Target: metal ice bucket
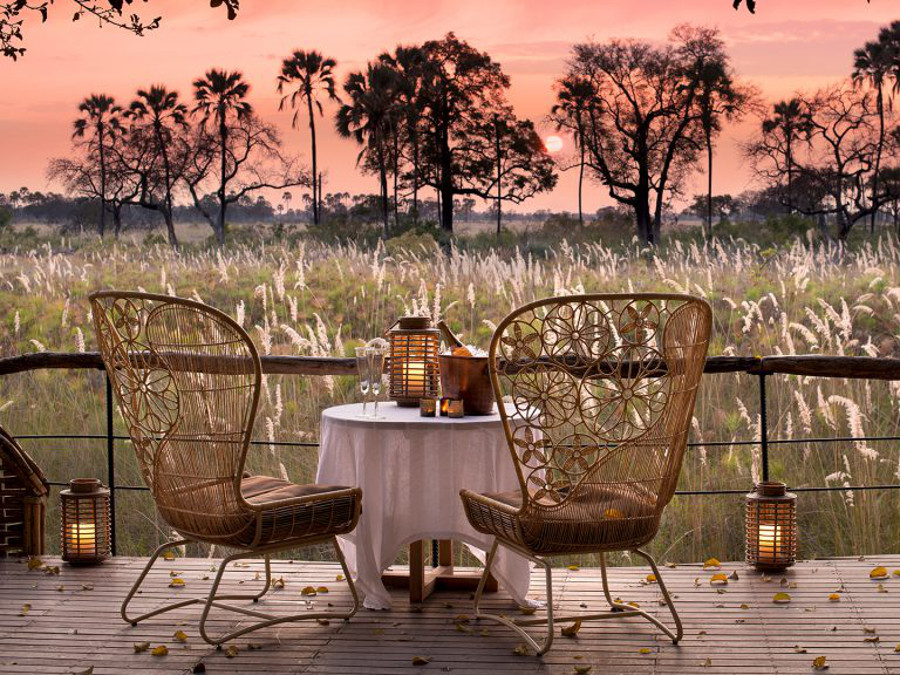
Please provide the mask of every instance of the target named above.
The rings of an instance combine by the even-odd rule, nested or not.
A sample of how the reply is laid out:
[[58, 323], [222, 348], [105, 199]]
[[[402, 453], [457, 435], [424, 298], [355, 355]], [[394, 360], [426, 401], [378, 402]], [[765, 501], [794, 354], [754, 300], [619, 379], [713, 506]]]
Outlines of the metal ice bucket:
[[462, 399], [464, 403], [464, 411], [466, 415], [493, 415], [495, 400], [489, 376], [488, 360], [487, 356], [475, 357], [444, 355], [439, 355], [442, 396], [457, 399]]

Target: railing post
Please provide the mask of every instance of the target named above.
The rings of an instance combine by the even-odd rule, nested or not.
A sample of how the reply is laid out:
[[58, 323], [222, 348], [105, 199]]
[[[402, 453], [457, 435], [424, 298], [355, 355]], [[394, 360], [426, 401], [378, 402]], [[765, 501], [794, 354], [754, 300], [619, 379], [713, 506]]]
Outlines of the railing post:
[[764, 372], [758, 373], [759, 383], [760, 417], [760, 438], [762, 469], [762, 478], [764, 482], [769, 482], [769, 458], [767, 418], [767, 406], [766, 375]]
[[111, 552], [113, 556], [117, 555], [116, 499], [116, 488], [114, 442], [113, 397], [112, 385], [109, 376], [104, 373], [106, 384], [106, 425], [107, 459], [108, 487], [110, 491], [110, 534]]

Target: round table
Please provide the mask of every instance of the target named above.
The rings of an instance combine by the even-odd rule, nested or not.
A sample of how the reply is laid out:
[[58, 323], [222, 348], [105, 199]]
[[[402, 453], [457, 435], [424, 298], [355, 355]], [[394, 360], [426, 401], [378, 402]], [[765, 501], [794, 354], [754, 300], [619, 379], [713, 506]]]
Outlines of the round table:
[[[379, 406], [379, 419], [361, 418], [362, 404], [341, 405], [324, 410], [321, 417], [319, 459], [317, 483], [360, 486], [363, 493], [362, 515], [355, 531], [341, 538], [341, 545], [367, 609], [389, 609], [392, 603], [381, 574], [392, 564], [402, 547], [426, 539], [464, 541], [481, 561], [492, 542], [490, 537], [474, 531], [467, 519], [458, 493], [463, 487], [480, 493], [520, 490], [499, 414], [458, 418], [420, 416], [418, 408], [404, 408], [390, 402]], [[492, 572], [517, 603], [525, 604], [530, 578], [528, 561], [501, 548]]]

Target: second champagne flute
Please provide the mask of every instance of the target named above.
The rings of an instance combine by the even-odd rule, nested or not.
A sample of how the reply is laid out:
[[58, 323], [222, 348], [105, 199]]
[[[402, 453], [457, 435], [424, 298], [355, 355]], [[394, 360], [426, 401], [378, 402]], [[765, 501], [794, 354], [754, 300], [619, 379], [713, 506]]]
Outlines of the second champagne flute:
[[370, 365], [370, 385], [374, 398], [374, 417], [378, 419], [378, 398], [381, 388], [384, 368], [385, 356], [385, 347], [377, 346], [371, 348]]
[[363, 408], [361, 417], [367, 417], [366, 412], [368, 396], [370, 389], [371, 365], [371, 348], [367, 347], [358, 347], [355, 349], [357, 370], [358, 374], [360, 390], [363, 395]]

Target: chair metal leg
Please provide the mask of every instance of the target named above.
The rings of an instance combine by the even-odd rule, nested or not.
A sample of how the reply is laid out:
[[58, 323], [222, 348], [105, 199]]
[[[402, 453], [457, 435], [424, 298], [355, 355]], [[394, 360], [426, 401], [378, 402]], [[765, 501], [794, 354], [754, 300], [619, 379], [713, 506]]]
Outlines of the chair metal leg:
[[[656, 626], [677, 644], [683, 636], [682, 624], [671, 597], [654, 560], [647, 552], [637, 549], [633, 551], [648, 562], [656, 578], [664, 599], [672, 615], [676, 628], [674, 632], [654, 616], [639, 608], [614, 600], [610, 592], [604, 554], [600, 558], [601, 575], [604, 594], [611, 608], [608, 612], [571, 615], [560, 617], [554, 615], [551, 568], [546, 559], [540, 558], [516, 547], [504, 546], [544, 568], [546, 577], [547, 618], [513, 620], [503, 615], [496, 615], [482, 612], [480, 606], [485, 583], [495, 559], [499, 543], [496, 539], [486, 559], [484, 572], [475, 595], [474, 611], [476, 618], [490, 620], [505, 625], [514, 631], [540, 656], [547, 652], [552, 645], [554, 636], [554, 624], [558, 623], [639, 616], [647, 620]], [[547, 634], [542, 642], [538, 642], [525, 631], [524, 627], [537, 626], [547, 624]]]
[[675, 645], [683, 638], [683, 626], [672, 599], [661, 575], [654, 559], [651, 555], [640, 549], [635, 549], [634, 552], [646, 560], [650, 566], [656, 579], [666, 604], [669, 609], [673, 619], [676, 629], [675, 633], [655, 618], [647, 615], [647, 617], [672, 639]]
[[202, 598], [194, 598], [167, 605], [135, 617], [129, 617], [128, 612], [128, 607], [131, 601], [138, 592], [142, 584], [156, 561], [165, 550], [183, 545], [192, 542], [186, 539], [163, 544], [156, 549], [150, 558], [124, 600], [121, 607], [121, 615], [124, 621], [135, 627], [138, 622], [156, 615], [201, 602]]
[[[284, 616], [278, 616], [228, 604], [220, 601], [246, 597], [231, 595], [219, 595], [217, 592], [228, 565], [237, 560], [256, 557], [258, 554], [251, 552], [241, 552], [228, 557], [222, 562], [204, 605], [203, 611], [201, 615], [199, 631], [204, 640], [210, 644], [218, 646], [227, 641], [256, 630], [286, 622], [325, 619], [339, 619], [348, 620], [357, 613], [359, 606], [359, 597], [342, 552], [334, 536], [331, 540], [354, 601], [353, 608], [348, 612], [309, 612]], [[220, 637], [212, 637], [207, 633], [206, 626], [212, 606], [261, 619], [263, 620], [238, 629]]]

